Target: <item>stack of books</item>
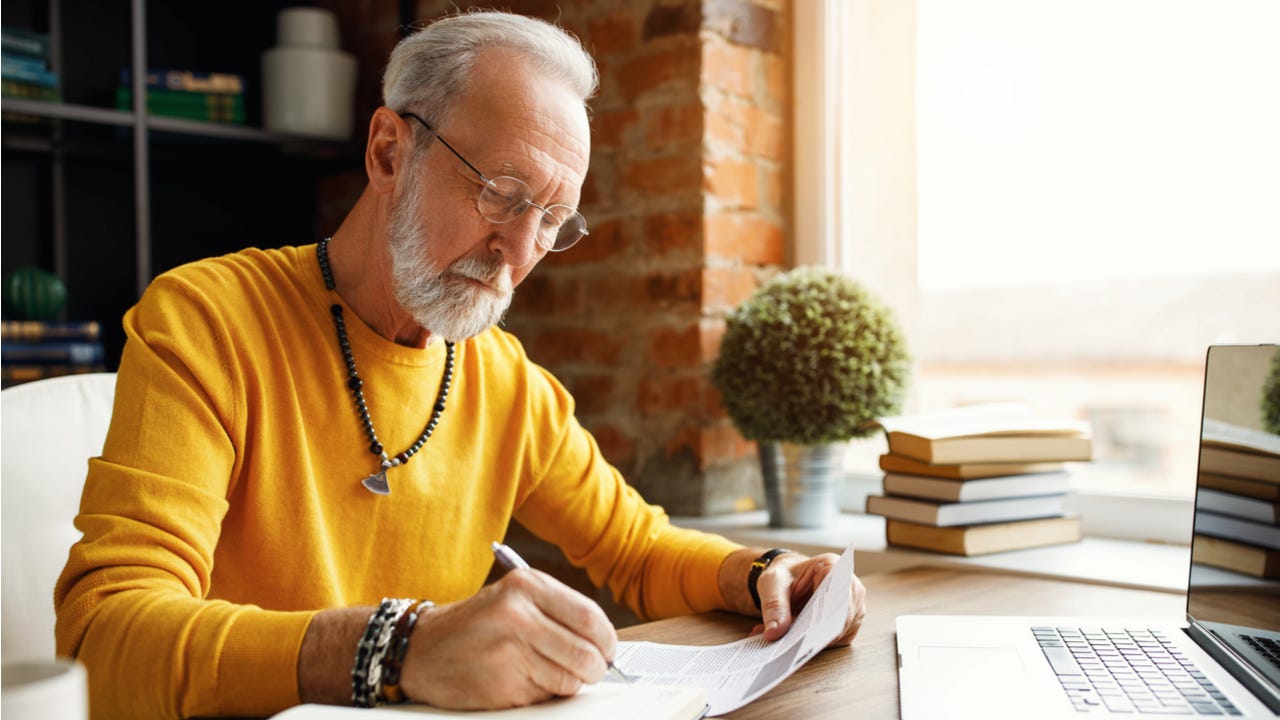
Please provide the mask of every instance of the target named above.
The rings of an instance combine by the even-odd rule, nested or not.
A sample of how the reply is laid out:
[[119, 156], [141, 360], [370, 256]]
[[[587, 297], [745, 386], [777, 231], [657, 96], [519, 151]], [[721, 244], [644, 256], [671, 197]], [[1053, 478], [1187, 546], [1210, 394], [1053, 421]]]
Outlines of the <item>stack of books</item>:
[[880, 468], [885, 471], [882, 494], [868, 497], [867, 512], [885, 517], [887, 544], [967, 556], [1079, 541], [1081, 535], [1079, 519], [1066, 514], [1065, 499], [1070, 484], [1065, 462], [1091, 460], [1092, 444], [1088, 424], [1077, 420], [1048, 420], [1035, 417], [1027, 405], [1003, 403], [968, 407], [934, 413], [880, 419], [888, 444], [888, 452], [880, 457]]
[[[147, 109], [150, 114], [201, 121], [245, 124], [244, 80], [241, 76], [229, 73], [206, 73], [181, 70], [150, 70], [147, 75]], [[116, 108], [123, 111], [130, 111], [132, 107], [131, 73], [126, 69], [120, 72], [120, 83], [116, 91]]]
[[52, 101], [59, 101], [58, 74], [50, 66], [50, 41], [48, 35], [17, 28], [3, 27], [0, 31], [0, 93], [3, 97]]
[[4, 387], [45, 378], [78, 373], [106, 371], [105, 359], [99, 323], [95, 321], [70, 322], [48, 321], [2, 321], [0, 325], [0, 384]]
[[1280, 436], [1212, 419], [1206, 417], [1202, 432], [1195, 520], [1194, 562], [1265, 579], [1280, 579]]

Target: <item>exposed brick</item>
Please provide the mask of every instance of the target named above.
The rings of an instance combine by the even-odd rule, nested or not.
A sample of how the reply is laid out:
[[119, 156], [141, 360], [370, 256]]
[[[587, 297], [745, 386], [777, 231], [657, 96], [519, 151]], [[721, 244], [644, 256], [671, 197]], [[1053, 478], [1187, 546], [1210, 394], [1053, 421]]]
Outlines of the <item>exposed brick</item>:
[[772, 160], [782, 160], [785, 147], [784, 127], [782, 118], [769, 111], [761, 109], [758, 105], [748, 105], [744, 110], [743, 118], [745, 127], [743, 149], [754, 155]]
[[779, 213], [783, 211], [785, 199], [789, 189], [785, 181], [786, 177], [781, 166], [762, 168], [762, 206], [773, 210]]
[[786, 60], [780, 56], [774, 55], [765, 55], [763, 59], [765, 74], [765, 99], [766, 105], [775, 108], [781, 109], [790, 107], [789, 97], [790, 81], [790, 67]]
[[706, 364], [712, 363], [717, 358], [726, 329], [726, 321], [722, 318], [704, 318], [699, 321], [700, 335], [699, 342], [701, 359]]
[[685, 0], [678, 4], [663, 4], [653, 7], [646, 16], [644, 26], [644, 39], [649, 40], [671, 35], [688, 35], [697, 33], [702, 23], [702, 12], [700, 0]]
[[647, 376], [642, 382], [637, 393], [637, 406], [641, 413], [647, 415], [687, 414], [689, 410], [689, 399], [701, 397], [701, 378], [697, 377], [670, 375]]
[[647, 51], [623, 61], [615, 68], [611, 68], [610, 79], [621, 87], [626, 98], [631, 101], [643, 94], [663, 86], [678, 87], [682, 86], [694, 93], [697, 89], [701, 55], [696, 42], [684, 42], [668, 47]]
[[651, 110], [644, 123], [646, 143], [652, 149], [662, 149], [677, 145], [691, 145], [695, 148], [702, 139], [703, 127], [703, 107], [696, 100], [685, 104], [658, 107]]
[[573, 384], [572, 393], [575, 399], [578, 416], [582, 417], [605, 414], [610, 411], [615, 400], [614, 395], [617, 383], [614, 374], [592, 374], [577, 378]]
[[592, 18], [587, 23], [587, 36], [590, 40], [586, 44], [594, 56], [615, 53], [632, 49], [639, 41], [637, 20], [631, 9], [623, 7], [604, 15]]
[[698, 156], [678, 155], [653, 158], [638, 161], [621, 168], [618, 191], [622, 195], [633, 192], [652, 197], [672, 195], [686, 195], [700, 192], [703, 185], [701, 175], [701, 164]]
[[756, 454], [756, 443], [745, 440], [731, 424], [720, 422], [701, 429], [699, 435], [700, 451], [699, 455], [700, 465], [703, 469], [718, 464], [751, 457]]
[[635, 109], [624, 109], [595, 112], [591, 120], [593, 151], [597, 152], [620, 150], [632, 144], [631, 137], [633, 129], [637, 127], [638, 113]]
[[601, 450], [604, 457], [625, 476], [633, 474], [636, 461], [636, 445], [634, 440], [618, 427], [606, 424], [593, 424], [589, 429]]
[[588, 235], [567, 251], [546, 254], [540, 264], [539, 268], [560, 268], [598, 262], [622, 252], [623, 237], [622, 232], [622, 222], [616, 219], [595, 221], [588, 217]]
[[725, 212], [709, 215], [704, 222], [704, 241], [708, 257], [738, 259], [746, 263], [764, 265], [782, 264], [785, 260], [785, 236], [777, 225], [754, 214]]
[[692, 212], [680, 213], [661, 213], [648, 216], [644, 221], [644, 236], [642, 240], [645, 255], [665, 255], [679, 250], [698, 249], [702, 246], [703, 221], [701, 212]]
[[743, 97], [751, 97], [753, 93], [753, 51], [744, 47], [723, 43], [711, 42], [704, 46], [702, 54], [703, 68], [703, 84]]
[[705, 0], [703, 7], [704, 18], [703, 27], [712, 31], [736, 44], [747, 46], [774, 53], [781, 52], [782, 34], [779, 27], [781, 22], [780, 12], [743, 0]]
[[757, 283], [751, 271], [743, 268], [708, 268], [703, 271], [703, 308], [733, 308], [749, 297], [757, 289]]
[[749, 208], [759, 207], [760, 172], [754, 162], [726, 159], [709, 163], [704, 188], [724, 204], [732, 207]]
[[702, 289], [702, 273], [696, 269], [679, 272], [663, 272], [650, 274], [643, 280], [648, 299], [664, 304], [677, 304], [698, 303]]
[[649, 359], [653, 367], [664, 369], [696, 368], [701, 366], [701, 333], [698, 325], [694, 324], [686, 327], [670, 328], [672, 327], [657, 328], [651, 333]]
[[616, 364], [621, 356], [625, 338], [606, 332], [574, 328], [554, 328], [524, 333], [522, 339], [530, 357], [540, 364], [549, 366], [569, 362], [611, 366]]

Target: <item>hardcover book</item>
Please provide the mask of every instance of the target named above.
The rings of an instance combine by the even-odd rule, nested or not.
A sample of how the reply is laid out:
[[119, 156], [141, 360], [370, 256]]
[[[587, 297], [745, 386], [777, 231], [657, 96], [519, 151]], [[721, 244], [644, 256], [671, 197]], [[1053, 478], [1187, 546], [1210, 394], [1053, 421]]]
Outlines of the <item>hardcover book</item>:
[[1252, 521], [1202, 510], [1197, 507], [1194, 518], [1194, 530], [1196, 534], [1205, 535], [1238, 541], [1253, 545], [1280, 550], [1280, 526]]
[[925, 462], [904, 456], [888, 453], [880, 455], [879, 464], [881, 469], [890, 472], [955, 479], [974, 479], [1003, 476], [1062, 471], [1065, 465], [1061, 462], [1000, 463], [978, 462], [971, 463], [937, 464]]
[[957, 555], [970, 556], [1077, 542], [1082, 536], [1079, 517], [1064, 516], [1058, 517], [956, 527], [938, 527], [890, 519], [886, 521], [886, 536], [888, 544]]
[[1203, 472], [1280, 484], [1280, 435], [1260, 431], [1205, 417], [1201, 441], [1199, 469]]
[[879, 421], [885, 432], [890, 453], [936, 464], [1011, 462], [1088, 461], [1093, 455], [1088, 423], [1066, 419], [1046, 419], [1033, 416], [1025, 406], [1012, 403], [967, 407], [934, 413], [886, 418]]
[[887, 472], [883, 480], [883, 490], [888, 495], [905, 496], [953, 502], [964, 502], [1032, 496], [1062, 494], [1069, 490], [1070, 476], [1064, 472], [1005, 476], [968, 480], [956, 480]]
[[886, 495], [872, 495], [867, 497], [866, 512], [888, 518], [921, 524], [943, 527], [1047, 517], [1063, 515], [1065, 511], [1064, 494], [964, 502], [942, 502]]

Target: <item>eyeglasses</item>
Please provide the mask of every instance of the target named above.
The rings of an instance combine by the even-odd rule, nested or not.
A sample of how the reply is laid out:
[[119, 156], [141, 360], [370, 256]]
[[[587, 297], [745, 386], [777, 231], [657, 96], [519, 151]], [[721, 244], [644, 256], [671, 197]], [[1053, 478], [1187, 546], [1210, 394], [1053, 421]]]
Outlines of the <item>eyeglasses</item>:
[[537, 241], [546, 250], [557, 252], [569, 249], [588, 233], [585, 218], [573, 208], [560, 204], [542, 206], [532, 201], [532, 192], [526, 183], [514, 177], [502, 176], [491, 179], [469, 162], [423, 119], [413, 113], [403, 113], [400, 117], [411, 117], [420, 123], [439, 140], [441, 144], [477, 175], [482, 182], [482, 189], [477, 200], [477, 208], [480, 214], [491, 222], [501, 224], [515, 220], [531, 206], [543, 212], [537, 235]]

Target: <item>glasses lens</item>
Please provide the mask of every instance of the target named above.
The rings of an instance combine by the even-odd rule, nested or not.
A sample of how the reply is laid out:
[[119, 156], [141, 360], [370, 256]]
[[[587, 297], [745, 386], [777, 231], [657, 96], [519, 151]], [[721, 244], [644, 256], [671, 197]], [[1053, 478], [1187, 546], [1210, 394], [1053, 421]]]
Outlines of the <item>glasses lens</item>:
[[554, 243], [549, 249], [553, 251], [562, 251], [568, 249], [574, 245], [584, 236], [588, 234], [585, 219], [579, 212], [569, 210], [566, 206], [553, 206], [553, 208], [560, 208], [570, 213], [558, 227]]
[[497, 223], [504, 223], [512, 221], [530, 205], [531, 193], [527, 185], [518, 179], [507, 176], [502, 176], [493, 179], [482, 189], [478, 203], [481, 214], [491, 221]]

